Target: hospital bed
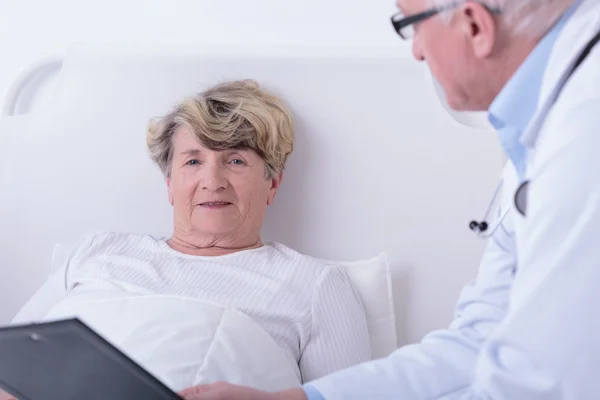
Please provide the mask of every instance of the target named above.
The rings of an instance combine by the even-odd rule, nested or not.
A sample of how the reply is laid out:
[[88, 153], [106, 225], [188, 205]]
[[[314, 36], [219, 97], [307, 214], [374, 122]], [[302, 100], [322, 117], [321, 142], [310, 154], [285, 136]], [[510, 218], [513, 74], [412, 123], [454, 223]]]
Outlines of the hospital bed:
[[[286, 171], [284, 183], [273, 206], [268, 211], [263, 235], [311, 255], [345, 264], [365, 304], [375, 357], [383, 356], [399, 345], [416, 340], [420, 335], [449, 321], [459, 288], [473, 277], [484, 245], [468, 232], [468, 221], [482, 212], [503, 163], [492, 131], [465, 126], [462, 114], [450, 116], [426, 67], [392, 48], [321, 48], [285, 47], [244, 48], [144, 47], [81, 45], [71, 47], [65, 56], [44, 61], [25, 71], [13, 86], [4, 103], [0, 131], [0, 324], [7, 323], [64, 258], [76, 239], [94, 229], [169, 235], [173, 221], [160, 171], [149, 161], [144, 144], [148, 119], [162, 115], [178, 101], [224, 79], [253, 78], [280, 94], [293, 109], [298, 139]], [[22, 95], [44, 68], [60, 70], [56, 90], [49, 99], [30, 112], [16, 112]]]

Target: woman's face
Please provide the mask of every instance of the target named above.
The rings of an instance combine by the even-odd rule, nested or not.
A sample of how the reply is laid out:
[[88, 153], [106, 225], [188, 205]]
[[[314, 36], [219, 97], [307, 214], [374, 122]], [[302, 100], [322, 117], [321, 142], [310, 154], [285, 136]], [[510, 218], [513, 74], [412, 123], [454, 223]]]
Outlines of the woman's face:
[[242, 244], [259, 238], [267, 206], [272, 203], [281, 180], [281, 174], [273, 179], [265, 179], [265, 161], [251, 149], [232, 149], [215, 151], [204, 147], [188, 127], [182, 126], [176, 131], [173, 141], [173, 154], [170, 177], [167, 181], [169, 199], [174, 208], [175, 231], [194, 244], [220, 246]]

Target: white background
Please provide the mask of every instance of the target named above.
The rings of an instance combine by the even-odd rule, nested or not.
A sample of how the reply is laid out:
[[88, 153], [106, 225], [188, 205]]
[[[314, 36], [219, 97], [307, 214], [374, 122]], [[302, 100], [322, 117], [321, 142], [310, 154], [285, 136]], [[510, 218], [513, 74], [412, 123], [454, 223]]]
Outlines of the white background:
[[[108, 43], [125, 43], [265, 45], [299, 45], [398, 46], [398, 51], [410, 56], [410, 43], [404, 42], [393, 32], [388, 18], [397, 10], [393, 0], [326, 0], [302, 0], [298, 1], [266, 0], [113, 0], [93, 1], [71, 0], [0, 0], [0, 103], [12, 82], [23, 69], [41, 57], [63, 54], [70, 44], [81, 42]], [[411, 300], [417, 304], [428, 304], [434, 308], [410, 310], [406, 320], [414, 322], [399, 333], [399, 343], [414, 342], [430, 330], [443, 327], [450, 321], [454, 304], [462, 285], [474, 277], [482, 245], [475, 244], [467, 250], [474, 253], [465, 258], [473, 262], [468, 265], [439, 265], [439, 270], [424, 272], [418, 284], [429, 289], [419, 292], [437, 296], [442, 300], [432, 299]], [[490, 188], [474, 188], [473, 195], [486, 198]], [[5, 265], [0, 267], [0, 275], [10, 273]], [[426, 176], [444, 171], [420, 171]], [[451, 239], [440, 248], [447, 249], [452, 248]], [[482, 210], [473, 210], [473, 217], [478, 217]], [[432, 242], [432, 252], [436, 252], [436, 244]], [[472, 193], [461, 193], [460, 196], [468, 197]]]
[[107, 0], [99, 1], [65, 0], [0, 0], [0, 95], [4, 95], [9, 84], [23, 68], [40, 57], [63, 53], [70, 44], [78, 42], [118, 43], [249, 44], [355, 45], [398, 45], [400, 51], [409, 52], [409, 46], [393, 33], [389, 18], [397, 9], [393, 0], [230, 0]]

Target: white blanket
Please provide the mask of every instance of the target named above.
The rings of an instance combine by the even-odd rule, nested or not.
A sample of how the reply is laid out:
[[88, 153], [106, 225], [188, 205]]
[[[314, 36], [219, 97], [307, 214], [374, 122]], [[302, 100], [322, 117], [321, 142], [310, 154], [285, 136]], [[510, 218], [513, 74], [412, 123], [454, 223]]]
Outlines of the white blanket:
[[270, 391], [274, 391], [301, 385], [300, 371], [296, 362], [276, 344], [269, 334], [243, 313], [220, 305], [187, 298], [159, 295], [149, 295], [100, 294], [71, 296], [56, 305], [44, 319], [49, 320], [77, 317], [174, 391], [179, 391], [198, 384], [225, 381]]

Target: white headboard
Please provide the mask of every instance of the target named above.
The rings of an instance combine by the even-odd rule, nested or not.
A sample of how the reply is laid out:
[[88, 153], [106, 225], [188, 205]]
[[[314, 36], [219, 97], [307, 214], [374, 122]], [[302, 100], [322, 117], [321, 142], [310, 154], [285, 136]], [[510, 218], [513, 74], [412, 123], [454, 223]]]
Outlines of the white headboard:
[[428, 330], [448, 322], [459, 288], [474, 275], [483, 246], [467, 229], [469, 219], [481, 217], [502, 165], [494, 134], [460, 126], [443, 110], [424, 66], [390, 48], [266, 48], [258, 49], [132, 48], [84, 45], [72, 47], [66, 56], [56, 94], [46, 106], [30, 114], [0, 119], [0, 323], [7, 322], [47, 276], [54, 244], [75, 239], [89, 230], [105, 229], [170, 235], [171, 211], [161, 174], [146, 156], [145, 135], [148, 119], [165, 113], [179, 100], [223, 79], [253, 78], [279, 93], [290, 105], [296, 117], [297, 143], [275, 204], [269, 209], [263, 235], [315, 256], [346, 261], [368, 258], [387, 251], [393, 271], [399, 342], [413, 341]]

